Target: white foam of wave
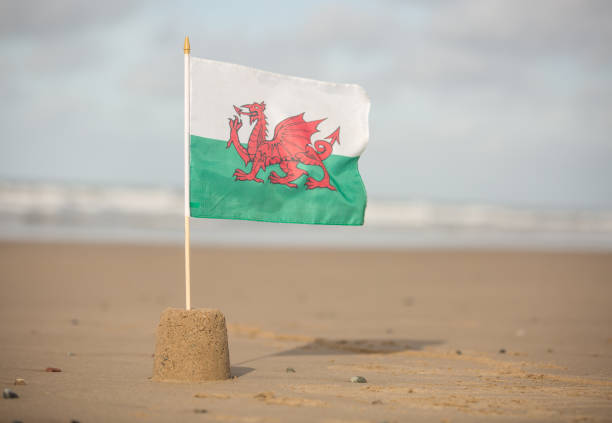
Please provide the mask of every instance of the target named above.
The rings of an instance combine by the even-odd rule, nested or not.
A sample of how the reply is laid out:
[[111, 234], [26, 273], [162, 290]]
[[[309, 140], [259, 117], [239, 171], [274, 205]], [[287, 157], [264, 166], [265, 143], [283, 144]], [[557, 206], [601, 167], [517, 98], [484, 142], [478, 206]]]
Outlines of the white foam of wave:
[[159, 188], [100, 187], [72, 185], [37, 184], [11, 183], [5, 182], [0, 184], [0, 214], [11, 214], [15, 215], [36, 214], [47, 216], [59, 215], [63, 213], [90, 215], [114, 214], [154, 216], [175, 215], [182, 210], [182, 193], [176, 190]]
[[[182, 215], [183, 211], [182, 190], [169, 188], [116, 187], [35, 183], [0, 182], [0, 218], [25, 219], [29, 221], [61, 221], [65, 223], [95, 220], [101, 222], [110, 219], [115, 225], [123, 218], [132, 222], [140, 220], [141, 225], [159, 226]], [[369, 201], [366, 213], [366, 226], [371, 228], [446, 229], [514, 231], [572, 232], [612, 233], [612, 211], [540, 210], [473, 204], [442, 204], [417, 201], [395, 202]]]
[[545, 231], [586, 232], [612, 232], [612, 212], [608, 211], [538, 210], [474, 204], [460, 205], [435, 204], [422, 202], [388, 203], [381, 203], [373, 202], [368, 206], [367, 219], [368, 224], [378, 226], [424, 228], [430, 227], [439, 228], [489, 229], [507, 231], [528, 231], [532, 230]]

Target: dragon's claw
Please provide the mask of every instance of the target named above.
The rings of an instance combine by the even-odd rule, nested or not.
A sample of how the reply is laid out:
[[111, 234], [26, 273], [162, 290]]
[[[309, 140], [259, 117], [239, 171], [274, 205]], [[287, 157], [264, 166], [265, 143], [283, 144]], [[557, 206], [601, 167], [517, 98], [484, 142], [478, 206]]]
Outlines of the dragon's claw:
[[327, 188], [333, 191], [336, 191], [336, 188], [334, 187], [329, 183], [324, 181], [325, 180], [318, 181], [310, 177], [306, 180], [305, 184], [307, 188], [307, 189], [322, 188]]
[[278, 183], [278, 181], [280, 178], [278, 174], [274, 171], [272, 171], [268, 177], [269, 181], [273, 183]]
[[288, 176], [282, 177], [280, 177], [274, 170], [273, 173], [272, 171], [268, 177], [268, 178], [271, 183], [278, 184], [282, 184], [287, 186], [291, 188], [297, 188], [297, 185], [293, 183], [289, 182], [289, 180]]
[[264, 183], [263, 179], [258, 178], [255, 176], [247, 173], [240, 169], [236, 169], [233, 175], [234, 176], [236, 181], [248, 181], [252, 180], [259, 183]]
[[229, 127], [230, 125], [231, 130], [235, 131], [239, 130], [242, 126], [242, 120], [236, 115], [235, 114], [233, 118], [228, 118], [229, 122]]

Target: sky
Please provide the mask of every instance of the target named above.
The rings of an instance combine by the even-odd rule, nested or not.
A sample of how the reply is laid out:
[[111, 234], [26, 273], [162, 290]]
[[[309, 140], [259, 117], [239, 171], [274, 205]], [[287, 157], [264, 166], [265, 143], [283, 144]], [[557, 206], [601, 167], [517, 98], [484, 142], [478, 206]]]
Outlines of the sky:
[[108, 0], [104, 2], [24, 0], [0, 2], [0, 179], [123, 185], [181, 186], [183, 174], [183, 36], [190, 36], [193, 55], [309, 78], [363, 85], [371, 99], [370, 142], [359, 163], [370, 199], [482, 203], [524, 207], [590, 209], [612, 209], [612, 2], [604, 0], [410, 1], [275, 1], [237, 2]]

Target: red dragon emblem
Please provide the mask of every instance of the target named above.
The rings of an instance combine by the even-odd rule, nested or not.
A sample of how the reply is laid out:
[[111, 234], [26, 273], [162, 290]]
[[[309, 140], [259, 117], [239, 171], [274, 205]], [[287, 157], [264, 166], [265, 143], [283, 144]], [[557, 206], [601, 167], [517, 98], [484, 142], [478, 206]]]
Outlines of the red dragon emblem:
[[[261, 104], [256, 102], [239, 107], [233, 106], [237, 114], [233, 118], [229, 118], [230, 136], [227, 145], [228, 149], [232, 144], [246, 165], [253, 163], [249, 173], [237, 168], [233, 175], [236, 181], [247, 181], [264, 182], [257, 175], [260, 169], [266, 170], [268, 166], [278, 164], [285, 175], [281, 176], [275, 171], [271, 172], [268, 179], [271, 183], [282, 184], [293, 188], [297, 188], [295, 181], [308, 172], [298, 167], [299, 163], [321, 167], [325, 176], [320, 180], [316, 180], [309, 176], [305, 183], [307, 189], [326, 188], [335, 191], [335, 187], [331, 185], [329, 174], [323, 162], [331, 155], [334, 143], [339, 142], [339, 127], [326, 138], [311, 143], [311, 137], [318, 131], [317, 127], [324, 119], [306, 122], [303, 117], [304, 113], [284, 119], [275, 126], [273, 139], [267, 141], [267, 120], [264, 113], [266, 105], [262, 100]], [[242, 126], [241, 116], [249, 116], [249, 123], [254, 125], [248, 140], [247, 148], [242, 147], [239, 140], [238, 131]]]

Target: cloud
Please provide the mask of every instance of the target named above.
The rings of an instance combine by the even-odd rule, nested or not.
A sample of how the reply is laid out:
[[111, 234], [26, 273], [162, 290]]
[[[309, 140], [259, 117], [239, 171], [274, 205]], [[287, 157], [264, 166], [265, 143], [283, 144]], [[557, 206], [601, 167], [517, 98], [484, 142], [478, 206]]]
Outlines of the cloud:
[[[31, 174], [79, 177], [85, 172], [88, 178], [159, 183], [180, 183], [181, 149], [174, 148], [182, 133], [182, 37], [191, 34], [193, 54], [304, 77], [362, 84], [372, 99], [371, 142], [362, 160], [362, 170], [371, 196], [398, 198], [421, 197], [454, 200], [470, 199], [517, 204], [612, 204], [612, 196], [600, 181], [612, 178], [611, 162], [612, 62], [609, 47], [612, 43], [612, 3], [605, 1], [542, 0], [537, 2], [514, 1], [314, 2], [285, 4], [263, 2], [255, 9], [244, 4], [148, 3], [133, 0], [126, 2], [89, 3], [73, 1], [5, 2], [0, 5], [0, 48], [6, 60], [0, 66], [2, 140], [23, 136], [23, 128], [34, 114], [41, 116], [27, 150], [3, 141], [0, 167], [9, 174], [25, 167], [18, 163], [37, 163]], [[57, 150], [86, 156], [92, 148], [114, 169], [110, 174], [107, 165], [78, 165], [76, 161], [48, 165], [47, 157]], [[147, 162], [135, 169], [130, 161], [145, 144], [155, 146]]]
[[97, 1], [63, 0], [21, 0], [0, 2], [0, 38], [20, 38], [24, 37], [38, 39], [45, 37], [63, 35], [70, 33], [78, 33], [100, 25], [116, 24], [120, 20], [129, 16], [141, 6], [148, 3], [142, 0], [119, 0]]
[[612, 12], [612, 3], [605, 1], [549, 0], [527, 3], [520, 1], [512, 2], [497, 0], [482, 2], [472, 0], [464, 2], [448, 3], [440, 11], [430, 28], [442, 40], [448, 43], [477, 51], [485, 51], [491, 54], [495, 52], [533, 58], [543, 54], [548, 55], [567, 54], [571, 56], [598, 60], [602, 59], [606, 42], [612, 35], [612, 29], [608, 23]]

